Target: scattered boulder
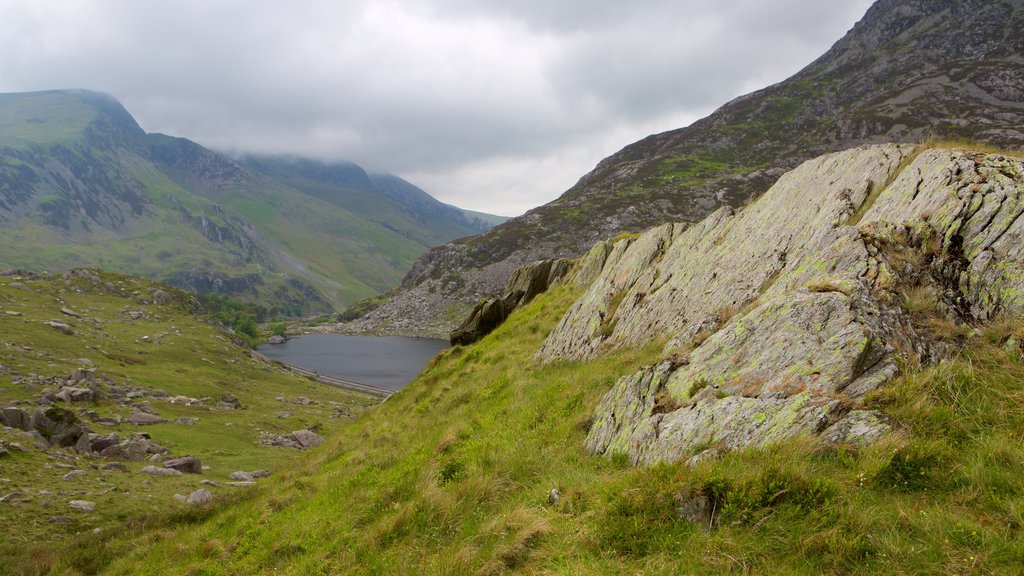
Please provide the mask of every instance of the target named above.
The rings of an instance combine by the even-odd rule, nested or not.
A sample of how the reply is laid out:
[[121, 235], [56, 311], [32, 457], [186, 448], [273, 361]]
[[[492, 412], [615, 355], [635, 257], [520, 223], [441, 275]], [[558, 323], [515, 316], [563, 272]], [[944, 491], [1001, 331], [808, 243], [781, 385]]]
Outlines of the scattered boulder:
[[56, 394], [56, 398], [68, 403], [75, 402], [86, 402], [94, 400], [94, 391], [89, 388], [68, 386], [63, 388], [58, 392]]
[[230, 473], [228, 477], [230, 480], [241, 481], [246, 481], [250, 482], [254, 480], [254, 476], [249, 473], [244, 471], [238, 471]]
[[126, 419], [131, 423], [137, 425], [149, 425], [167, 422], [167, 420], [159, 416], [140, 411], [135, 411]]
[[273, 335], [268, 339], [268, 343], [273, 345], [277, 345], [282, 344], [286, 341], [285, 337], [278, 335]]
[[169, 293], [162, 289], [158, 289], [152, 292], [152, 297], [157, 303], [162, 304], [170, 304], [173, 300], [173, 296]]
[[318, 446], [324, 442], [324, 438], [317, 434], [307, 429], [293, 431], [292, 434], [293, 438], [300, 444], [302, 448], [308, 448]]
[[174, 422], [175, 424], [184, 425], [189, 425], [189, 426], [197, 424], [197, 419], [189, 417], [178, 417]]
[[185, 456], [183, 457], [177, 458], [164, 461], [165, 468], [174, 469], [184, 473], [195, 474], [202, 474], [202, 466], [200, 460], [194, 456]]
[[225, 394], [218, 403], [218, 408], [222, 409], [237, 410], [242, 408], [242, 405], [238, 398], [231, 394]]
[[271, 475], [271, 471], [261, 469], [259, 470], [255, 470], [248, 473], [252, 478], [256, 478], [256, 479], [268, 477]]
[[76, 445], [86, 431], [74, 413], [62, 408], [52, 407], [42, 411], [36, 411], [33, 416], [31, 429], [33, 429], [46, 439], [51, 446], [68, 447]]
[[69, 502], [69, 507], [75, 510], [89, 512], [94, 510], [96, 506], [94, 502], [82, 500], [73, 500]]
[[151, 465], [141, 468], [142, 473], [158, 476], [179, 476], [184, 474], [180, 471], [172, 468], [164, 468]]
[[81, 314], [78, 313], [68, 308], [60, 308], [60, 312], [68, 316], [70, 316], [76, 318], [82, 318]]
[[128, 438], [115, 445], [107, 447], [100, 452], [100, 455], [109, 458], [122, 458], [137, 461], [147, 459], [154, 455], [166, 453], [167, 449], [161, 446], [150, 438], [148, 434], [144, 433], [135, 433]]
[[265, 446], [280, 447], [285, 447], [297, 449], [303, 449], [316, 446], [323, 443], [324, 439], [312, 431], [306, 430], [300, 430], [284, 435], [280, 435], [268, 432], [261, 432], [258, 443]]
[[119, 462], [109, 462], [101, 465], [101, 470], [106, 471], [111, 471], [128, 472], [128, 468], [123, 463]]
[[71, 480], [83, 477], [87, 475], [85, 471], [80, 469], [75, 469], [63, 475], [63, 480]]
[[15, 501], [23, 495], [20, 492], [15, 491], [8, 493], [0, 498], [0, 503], [11, 502]]
[[71, 326], [65, 323], [54, 321], [50, 321], [45, 324], [55, 329], [63, 334], [71, 336], [75, 334], [75, 333]]
[[213, 499], [213, 494], [208, 489], [202, 488], [194, 491], [185, 499], [186, 503], [194, 505], [200, 505], [210, 503]]

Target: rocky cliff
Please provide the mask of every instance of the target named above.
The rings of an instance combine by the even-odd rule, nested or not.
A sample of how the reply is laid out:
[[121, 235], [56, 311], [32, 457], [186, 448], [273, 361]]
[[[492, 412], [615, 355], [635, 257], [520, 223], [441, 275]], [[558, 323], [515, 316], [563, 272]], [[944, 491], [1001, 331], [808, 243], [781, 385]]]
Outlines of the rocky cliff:
[[541, 361], [593, 358], [609, 350], [664, 339], [664, 361], [621, 378], [602, 400], [586, 442], [595, 453], [628, 455], [633, 463], [676, 461], [743, 446], [761, 445], [802, 433], [821, 434], [834, 442], [864, 442], [891, 427], [885, 416], [860, 408], [865, 396], [895, 376], [902, 366], [937, 360], [967, 341], [972, 325], [1022, 316], [1024, 307], [1024, 160], [991, 153], [885, 145], [852, 149], [811, 160], [783, 176], [765, 195], [745, 209], [721, 208], [697, 225], [666, 224], [636, 237], [598, 245], [580, 261], [578, 282], [589, 282], [589, 288], [569, 310], [535, 356]]
[[482, 296], [497, 293], [513, 270], [528, 262], [545, 258], [578, 256], [599, 240], [669, 222], [694, 223], [722, 206], [738, 207], [753, 195], [764, 191], [786, 171], [817, 155], [866, 143], [919, 142], [930, 137], [965, 138], [1017, 149], [1024, 145], [1024, 11], [1024, 1], [955, 0], [879, 0], [861, 21], [823, 56], [786, 81], [739, 98], [689, 127], [654, 135], [630, 145], [605, 160], [558, 199], [476, 237], [460, 240], [432, 250], [418, 261], [404, 279], [401, 293], [359, 325], [412, 333], [445, 333], [462, 314], [451, 314], [453, 307], [465, 311]]

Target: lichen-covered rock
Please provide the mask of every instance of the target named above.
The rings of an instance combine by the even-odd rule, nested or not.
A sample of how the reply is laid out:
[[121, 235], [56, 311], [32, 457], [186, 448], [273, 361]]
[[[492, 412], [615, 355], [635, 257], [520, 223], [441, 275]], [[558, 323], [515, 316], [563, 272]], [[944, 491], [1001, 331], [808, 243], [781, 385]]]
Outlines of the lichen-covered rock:
[[893, 426], [880, 414], [855, 410], [859, 399], [895, 376], [899, 357], [925, 361], [944, 355], [949, 346], [918, 332], [903, 306], [902, 289], [926, 288], [954, 321], [981, 321], [1024, 313], [1024, 161], [945, 150], [926, 150], [896, 174], [910, 148], [890, 145], [861, 148], [819, 158], [782, 177], [758, 202], [736, 214], [724, 208], [690, 229], [668, 224], [614, 244], [600, 273], [547, 339], [537, 356], [542, 362], [560, 358], [588, 358], [615, 346], [636, 345], [667, 334], [666, 356], [677, 359], [622, 377], [602, 401], [586, 444], [595, 453], [622, 453], [638, 464], [688, 459], [711, 444], [725, 449], [761, 445], [799, 433], [824, 433], [828, 442], [869, 443]]

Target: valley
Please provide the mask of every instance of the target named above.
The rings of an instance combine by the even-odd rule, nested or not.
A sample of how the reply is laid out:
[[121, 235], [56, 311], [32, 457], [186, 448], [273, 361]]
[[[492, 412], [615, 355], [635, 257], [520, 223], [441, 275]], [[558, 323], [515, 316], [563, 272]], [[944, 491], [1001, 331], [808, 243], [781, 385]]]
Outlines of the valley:
[[[877, 0], [845, 36], [790, 78], [729, 101], [704, 119], [641, 139], [602, 160], [559, 198], [509, 219], [442, 203], [406, 179], [349, 162], [275, 153], [280, 142], [267, 136], [227, 155], [181, 137], [146, 132], [114, 97], [83, 89], [0, 94], [0, 572], [15, 575], [602, 574], [1019, 574], [1024, 563], [1024, 92], [1024, 0]], [[521, 134], [487, 134], [494, 111], [460, 101], [460, 123], [433, 108], [430, 91], [385, 67], [356, 79], [344, 52], [330, 54], [345, 63], [345, 89], [271, 107], [285, 123], [315, 119], [305, 134], [329, 158], [357, 144], [377, 153], [431, 125], [460, 143], [426, 139], [390, 159], [416, 174], [499, 182], [508, 165], [526, 182], [535, 177], [513, 153]], [[472, 37], [483, 54], [510, 21], [514, 35], [540, 31], [546, 50], [632, 16], [599, 2], [568, 19], [518, 20], [527, 7], [508, 5], [491, 21], [471, 7], [428, 4], [419, 18], [474, 24], [488, 33]], [[378, 125], [370, 113], [332, 124], [322, 101], [357, 107], [361, 88], [386, 85], [385, 105], [415, 92], [414, 104]], [[526, 97], [509, 86], [449, 61], [413, 76], [445, 78], [446, 91], [481, 96], [468, 76], [505, 98]], [[605, 83], [600, 98], [582, 92], [553, 110], [587, 119], [617, 94]], [[385, 14], [394, 47], [419, 22], [393, 5]], [[467, 149], [493, 138], [508, 146], [474, 166]], [[763, 7], [740, 10], [775, 27], [795, 15]], [[571, 83], [554, 52], [563, 75], [532, 77], [549, 95]], [[314, 47], [355, 27], [301, 38]], [[275, 77], [279, 89], [293, 95], [306, 85]], [[551, 122], [546, 105], [530, 101], [530, 111]], [[606, 57], [597, 68], [629, 78]], [[703, 17], [743, 28], [714, 9]]]

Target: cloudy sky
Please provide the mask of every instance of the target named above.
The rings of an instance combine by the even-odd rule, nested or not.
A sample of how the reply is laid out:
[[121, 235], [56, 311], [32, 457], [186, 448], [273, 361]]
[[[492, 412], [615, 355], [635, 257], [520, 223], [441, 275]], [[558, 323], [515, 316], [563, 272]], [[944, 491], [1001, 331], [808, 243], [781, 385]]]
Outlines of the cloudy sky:
[[467, 208], [512, 215], [554, 199], [603, 158], [645, 135], [687, 125], [734, 97], [786, 78], [825, 51], [864, 15], [870, 0], [363, 0], [0, 0], [0, 92], [82, 87], [107, 92], [121, 100], [145, 130], [186, 137], [215, 149], [232, 152], [286, 153], [328, 160], [351, 159], [367, 168], [399, 174], [443, 200]]

